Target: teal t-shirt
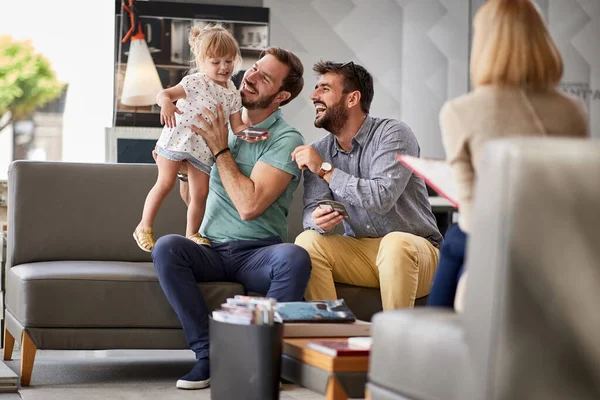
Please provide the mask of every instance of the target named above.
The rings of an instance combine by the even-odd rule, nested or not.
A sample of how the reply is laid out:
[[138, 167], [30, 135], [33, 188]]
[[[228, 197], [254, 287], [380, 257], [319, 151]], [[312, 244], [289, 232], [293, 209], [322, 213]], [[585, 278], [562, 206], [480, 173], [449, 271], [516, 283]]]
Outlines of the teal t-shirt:
[[256, 219], [248, 221], [243, 221], [225, 190], [216, 165], [212, 168], [205, 214], [200, 231], [202, 235], [213, 241], [221, 242], [235, 240], [249, 240], [262, 239], [278, 235], [283, 241], [287, 241], [287, 217], [293, 194], [299, 183], [301, 172], [297, 165], [291, 158], [291, 154], [296, 147], [304, 144], [304, 139], [299, 132], [284, 121], [281, 110], [277, 110], [266, 119], [254, 127], [267, 129], [271, 135], [267, 140], [255, 143], [249, 143], [235, 137], [230, 130], [228, 140], [230, 149], [239, 169], [245, 176], [249, 177], [256, 162], [260, 161], [293, 175], [293, 179], [282, 194]]

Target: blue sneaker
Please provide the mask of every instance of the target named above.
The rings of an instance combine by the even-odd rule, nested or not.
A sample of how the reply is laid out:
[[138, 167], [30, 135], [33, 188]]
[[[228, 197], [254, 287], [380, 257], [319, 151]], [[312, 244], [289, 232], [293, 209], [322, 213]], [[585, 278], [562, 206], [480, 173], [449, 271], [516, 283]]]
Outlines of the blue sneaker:
[[202, 389], [208, 387], [210, 384], [210, 363], [208, 358], [203, 358], [198, 360], [196, 364], [189, 373], [184, 376], [176, 382], [176, 387], [180, 389], [185, 389], [189, 390]]

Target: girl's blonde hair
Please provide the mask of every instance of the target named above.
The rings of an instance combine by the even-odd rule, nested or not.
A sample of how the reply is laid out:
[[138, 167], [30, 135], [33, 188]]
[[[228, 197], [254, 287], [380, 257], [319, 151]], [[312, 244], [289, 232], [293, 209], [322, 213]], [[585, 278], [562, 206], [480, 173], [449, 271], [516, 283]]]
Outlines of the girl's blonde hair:
[[234, 73], [238, 71], [241, 66], [242, 60], [238, 43], [232, 34], [220, 24], [209, 24], [201, 28], [195, 25], [191, 28], [189, 36], [189, 42], [196, 66], [197, 68], [208, 58], [217, 58], [230, 56], [234, 58]]
[[563, 73], [563, 61], [536, 5], [530, 0], [488, 0], [477, 13], [474, 19], [474, 33], [470, 66], [471, 80], [475, 87], [486, 85], [500, 85], [521, 86], [541, 90], [558, 85]]

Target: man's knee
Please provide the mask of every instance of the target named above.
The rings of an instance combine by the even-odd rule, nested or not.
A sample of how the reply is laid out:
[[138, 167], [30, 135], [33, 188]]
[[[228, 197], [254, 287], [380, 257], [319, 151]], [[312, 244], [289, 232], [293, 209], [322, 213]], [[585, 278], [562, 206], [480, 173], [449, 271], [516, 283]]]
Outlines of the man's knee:
[[323, 235], [314, 230], [306, 230], [301, 233], [296, 237], [295, 244], [303, 248], [310, 254], [314, 253], [320, 247], [319, 244], [323, 239]]
[[278, 265], [281, 266], [287, 266], [287, 270], [285, 272], [296, 277], [306, 277], [310, 276], [311, 266], [311, 261], [308, 252], [303, 248], [294, 244], [285, 243], [278, 247], [277, 253]]
[[175, 258], [180, 257], [180, 253], [178, 250], [189, 240], [182, 236], [174, 234], [170, 234], [160, 237], [157, 241], [152, 251], [152, 257], [155, 268], [159, 274], [159, 275], [167, 269], [172, 263]]
[[414, 236], [403, 232], [391, 232], [383, 237], [380, 243], [378, 258], [380, 260], [395, 260], [395, 262], [389, 263], [389, 262], [384, 265], [379, 265], [380, 273], [382, 268], [406, 268], [417, 265], [418, 257], [418, 250], [414, 242]]

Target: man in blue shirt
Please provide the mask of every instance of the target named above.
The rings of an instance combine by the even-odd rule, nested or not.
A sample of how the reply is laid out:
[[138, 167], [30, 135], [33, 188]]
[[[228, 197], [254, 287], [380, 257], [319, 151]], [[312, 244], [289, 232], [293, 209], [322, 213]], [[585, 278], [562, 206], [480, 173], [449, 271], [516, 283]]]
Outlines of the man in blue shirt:
[[[304, 144], [302, 135], [284, 121], [279, 108], [295, 98], [303, 88], [303, 65], [295, 54], [279, 48], [268, 48], [259, 60], [245, 73], [241, 86], [243, 108], [242, 119], [246, 125], [267, 129], [270, 135], [269, 139], [252, 143], [238, 139], [229, 132], [221, 108], [216, 116], [207, 112], [211, 117], [211, 123], [199, 123], [195, 132], [203, 137], [215, 158], [215, 166], [211, 173], [205, 216], [199, 232], [211, 241], [211, 247], [201, 246], [182, 236], [170, 234], [159, 239], [153, 250], [152, 255], [162, 289], [181, 322], [188, 342], [198, 361], [189, 373], [177, 381], [176, 387], [184, 389], [201, 389], [210, 385], [208, 319], [209, 312], [197, 282], [226, 281], [241, 283], [246, 289], [281, 301], [298, 301], [302, 299], [310, 274], [311, 264], [307, 252], [300, 247], [283, 241], [287, 239], [286, 217], [291, 200], [300, 178], [300, 171], [291, 157], [293, 149]], [[184, 198], [189, 186], [182, 182], [181, 192]]]
[[[369, 112], [374, 93], [372, 76], [361, 66], [349, 63], [318, 62], [313, 69], [320, 76], [311, 97], [316, 111], [315, 125], [332, 133], [310, 145], [301, 146], [294, 151], [293, 157], [304, 171], [304, 208], [303, 221], [306, 231], [298, 236], [295, 243], [308, 250], [312, 263], [312, 271], [305, 298], [309, 300], [331, 300], [337, 298], [334, 281], [364, 287], [380, 288], [384, 310], [413, 306], [415, 299], [427, 295], [437, 266], [441, 236], [432, 212], [424, 182], [395, 160], [398, 153], [419, 156], [420, 149], [415, 136], [407, 125], [392, 119], [372, 117]], [[337, 211], [318, 207], [319, 200], [334, 200], [343, 204], [350, 216], [347, 220]], [[345, 235], [331, 234], [334, 228], [343, 222]]]

